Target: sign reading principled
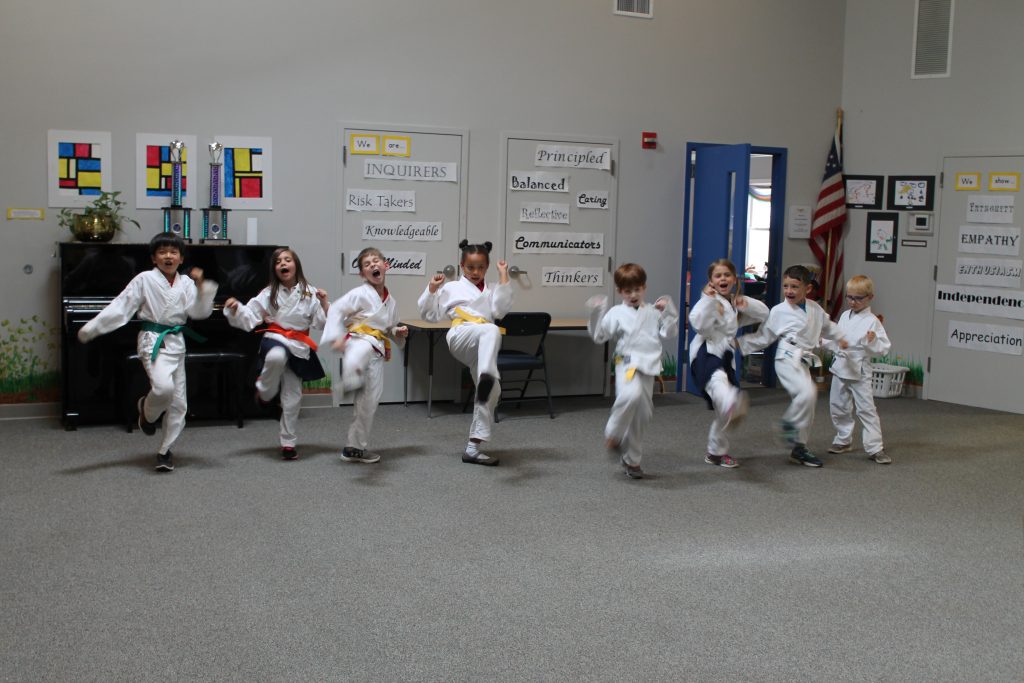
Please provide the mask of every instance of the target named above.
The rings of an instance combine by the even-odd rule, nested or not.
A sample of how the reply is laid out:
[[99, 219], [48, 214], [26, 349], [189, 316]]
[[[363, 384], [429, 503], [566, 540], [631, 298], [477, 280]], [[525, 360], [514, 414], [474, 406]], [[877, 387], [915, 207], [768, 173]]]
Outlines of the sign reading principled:
[[611, 150], [607, 147], [583, 147], [559, 145], [537, 145], [534, 162], [536, 166], [553, 167], [584, 168], [610, 170], [611, 166]]

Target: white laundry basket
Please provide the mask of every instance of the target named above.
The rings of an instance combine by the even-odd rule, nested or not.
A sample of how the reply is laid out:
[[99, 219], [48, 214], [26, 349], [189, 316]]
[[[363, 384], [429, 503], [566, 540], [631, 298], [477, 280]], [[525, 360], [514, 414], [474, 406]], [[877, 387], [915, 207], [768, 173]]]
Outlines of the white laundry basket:
[[873, 396], [879, 398], [890, 398], [902, 396], [905, 375], [910, 368], [882, 363], [871, 363], [872, 373], [871, 379]]

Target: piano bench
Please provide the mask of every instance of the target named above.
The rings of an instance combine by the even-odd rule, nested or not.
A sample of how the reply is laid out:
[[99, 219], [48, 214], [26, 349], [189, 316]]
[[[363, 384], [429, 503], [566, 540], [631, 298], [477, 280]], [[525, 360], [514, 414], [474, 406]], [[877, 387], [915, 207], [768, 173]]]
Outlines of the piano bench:
[[[189, 394], [193, 392], [194, 382], [189, 378], [193, 373], [193, 366], [211, 366], [215, 368], [216, 391], [214, 396], [221, 416], [232, 415], [238, 428], [242, 428], [244, 424], [243, 398], [246, 394], [245, 380], [248, 357], [245, 353], [225, 351], [198, 351], [185, 353], [186, 374]], [[137, 399], [148, 391], [148, 378], [146, 378], [146, 387], [141, 387], [135, 378], [139, 376], [145, 377], [144, 368], [137, 354], [133, 353], [125, 357], [118, 389], [118, 403], [121, 407], [122, 417], [127, 431], [132, 432], [137, 425], [138, 414]]]

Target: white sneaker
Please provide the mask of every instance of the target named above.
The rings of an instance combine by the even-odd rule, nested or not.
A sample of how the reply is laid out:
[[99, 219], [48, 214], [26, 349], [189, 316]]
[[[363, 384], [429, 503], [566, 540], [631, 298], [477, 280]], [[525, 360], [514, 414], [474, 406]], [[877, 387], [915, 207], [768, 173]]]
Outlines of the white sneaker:
[[828, 453], [835, 454], [849, 453], [853, 450], [851, 444], [846, 444], [832, 443], [828, 449]]
[[880, 451], [876, 453], [869, 455], [869, 459], [870, 459], [879, 464], [891, 464], [892, 460], [884, 451]]

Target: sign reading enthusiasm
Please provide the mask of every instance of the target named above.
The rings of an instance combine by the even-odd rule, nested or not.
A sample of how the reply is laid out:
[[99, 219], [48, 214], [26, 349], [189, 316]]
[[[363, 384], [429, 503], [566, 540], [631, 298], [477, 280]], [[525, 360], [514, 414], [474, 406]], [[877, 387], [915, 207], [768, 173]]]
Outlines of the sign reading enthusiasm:
[[348, 189], [346, 193], [346, 211], [415, 212], [415, 191], [409, 190], [399, 190], [395, 191], [362, 189]]
[[603, 233], [542, 232], [516, 232], [513, 236], [513, 251], [517, 253], [553, 253], [592, 254], [599, 255], [603, 254], [603, 241], [605, 237]]
[[1019, 289], [1022, 283], [1021, 276], [1024, 263], [1020, 260], [973, 258], [958, 258], [956, 264], [955, 284], [1014, 288]]
[[[422, 252], [411, 252], [385, 251], [384, 257], [389, 266], [387, 273], [389, 277], [393, 275], [425, 275], [425, 268], [426, 254]], [[349, 252], [350, 272], [355, 274], [359, 272], [358, 259], [359, 250], [353, 250]]]
[[453, 162], [423, 162], [389, 159], [364, 159], [364, 178], [421, 181], [450, 182], [457, 182], [457, 164]]
[[1015, 256], [1019, 254], [1021, 230], [1015, 227], [965, 226], [961, 226], [959, 234], [958, 251], [968, 253], [978, 253]]
[[442, 222], [420, 221], [405, 222], [401, 221], [363, 221], [362, 230], [362, 240], [413, 241], [442, 241]]
[[513, 171], [510, 176], [510, 182], [509, 189], [515, 191], [567, 192], [569, 191], [568, 182], [568, 176], [560, 173], [533, 171]]
[[604, 147], [586, 147], [555, 145], [538, 145], [536, 151], [534, 162], [536, 166], [551, 167], [586, 168], [610, 170], [611, 166], [610, 148]]
[[560, 267], [542, 267], [542, 286], [561, 287], [584, 287], [589, 286], [598, 287], [603, 286], [603, 268], [566, 266]]
[[960, 313], [968, 313], [974, 315], [1024, 320], [1024, 292], [975, 287], [968, 287], [945, 285], [939, 284], [936, 289], [935, 310]]
[[967, 222], [980, 223], [1013, 224], [1014, 212], [1014, 197], [1010, 195], [969, 195], [968, 198], [966, 218]]
[[979, 350], [1014, 355], [1021, 355], [1024, 348], [1024, 328], [994, 325], [979, 323], [950, 320], [948, 324], [948, 346], [975, 350]]
[[570, 209], [569, 204], [531, 202], [522, 202], [520, 209], [520, 222], [545, 223], [570, 224]]

